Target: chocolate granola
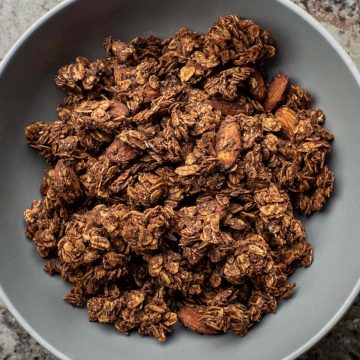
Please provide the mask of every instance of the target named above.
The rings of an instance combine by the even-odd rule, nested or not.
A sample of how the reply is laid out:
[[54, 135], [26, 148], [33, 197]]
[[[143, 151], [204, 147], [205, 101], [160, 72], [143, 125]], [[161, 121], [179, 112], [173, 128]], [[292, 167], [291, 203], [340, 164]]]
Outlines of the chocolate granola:
[[28, 142], [49, 164], [41, 184], [42, 200], [35, 200], [25, 212], [26, 234], [36, 245], [40, 255], [49, 260], [43, 267], [51, 275], [58, 274], [74, 286], [64, 299], [75, 306], [87, 306], [89, 320], [113, 324], [118, 330], [128, 335], [132, 330], [164, 341], [178, 318], [188, 329], [204, 334], [216, 334], [231, 331], [242, 336], [266, 314], [275, 311], [280, 300], [293, 295], [295, 285], [288, 278], [298, 267], [311, 265], [313, 248], [307, 241], [304, 229], [294, 210], [307, 216], [320, 210], [333, 190], [334, 177], [325, 162], [334, 136], [324, 128], [325, 116], [320, 109], [312, 108], [309, 92], [293, 84], [287, 75], [279, 74], [268, 80], [264, 64], [276, 54], [276, 45], [270, 33], [249, 20], [234, 16], [221, 17], [205, 34], [181, 28], [172, 38], [162, 40], [153, 36], [140, 36], [128, 42], [106, 38], [104, 44], [105, 58], [94, 61], [79, 56], [73, 64], [62, 66], [55, 79], [56, 85], [65, 91], [64, 102], [57, 108], [58, 120], [50, 122], [36, 122], [24, 129]]

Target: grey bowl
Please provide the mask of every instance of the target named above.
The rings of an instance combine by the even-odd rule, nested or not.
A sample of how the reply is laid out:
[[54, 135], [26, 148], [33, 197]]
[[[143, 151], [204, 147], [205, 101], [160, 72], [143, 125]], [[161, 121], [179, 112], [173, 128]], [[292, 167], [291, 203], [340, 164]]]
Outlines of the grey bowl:
[[[61, 359], [200, 359], [293, 359], [309, 348], [331, 328], [351, 304], [360, 288], [360, 240], [360, 200], [358, 155], [360, 150], [359, 91], [360, 76], [351, 60], [337, 43], [314, 19], [288, 1], [262, 0], [183, 0], [179, 1], [159, 0], [84, 0], [65, 2], [46, 15], [27, 31], [11, 50], [0, 67], [0, 160], [1, 178], [0, 263], [0, 292], [6, 304], [24, 328], [43, 345]], [[331, 162], [337, 178], [335, 194], [325, 211], [306, 220], [305, 224], [309, 239], [315, 249], [315, 260], [311, 268], [298, 271], [293, 278], [298, 284], [298, 290], [290, 300], [282, 303], [277, 314], [268, 316], [244, 338], [232, 336], [201, 336], [179, 329], [164, 346], [149, 338], [141, 338], [136, 335], [125, 337], [105, 325], [88, 323], [86, 312], [73, 308], [62, 300], [68, 286], [59, 278], [51, 278], [41, 269], [42, 261], [35, 252], [35, 247], [24, 237], [23, 209], [40, 196], [38, 190], [45, 163], [26, 146], [22, 130], [29, 122], [55, 119], [55, 109], [63, 94], [53, 86], [53, 77], [60, 65], [71, 62], [78, 53], [93, 58], [102, 56], [102, 39], [109, 34], [122, 39], [129, 39], [139, 34], [153, 34], [164, 37], [185, 26], [204, 32], [219, 15], [235, 14], [251, 18], [270, 29], [279, 44], [279, 55], [273, 65], [273, 72], [280, 70], [291, 75], [292, 79], [316, 95], [316, 105], [324, 109], [328, 118], [327, 127], [336, 134], [335, 147]]]

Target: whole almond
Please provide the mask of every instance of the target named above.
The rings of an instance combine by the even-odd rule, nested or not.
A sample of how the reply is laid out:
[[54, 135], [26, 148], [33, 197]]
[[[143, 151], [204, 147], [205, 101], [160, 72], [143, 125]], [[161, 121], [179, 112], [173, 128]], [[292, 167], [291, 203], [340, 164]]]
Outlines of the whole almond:
[[241, 148], [241, 144], [240, 129], [238, 124], [235, 118], [231, 116], [227, 116], [220, 126], [218, 132], [216, 136], [216, 149], [217, 157], [219, 162], [223, 167], [228, 168], [232, 167], [235, 163], [240, 152]]
[[267, 112], [271, 112], [278, 104], [281, 100], [286, 90], [288, 83], [289, 78], [288, 76], [283, 74], [280, 74], [274, 77], [273, 77], [269, 84], [267, 95], [267, 96], [264, 103], [264, 110]]
[[196, 308], [188, 306], [183, 306], [177, 313], [179, 319], [184, 326], [189, 329], [198, 333], [203, 334], [216, 334], [219, 332], [209, 327], [201, 320], [201, 316], [197, 309]]
[[113, 162], [118, 164], [135, 159], [138, 154], [136, 150], [120, 140], [119, 139], [115, 139], [112, 144], [110, 144], [108, 148], [106, 150], [106, 154], [109, 159]]
[[68, 203], [72, 203], [78, 199], [82, 194], [83, 192], [81, 188], [80, 182], [78, 177], [71, 167], [65, 164], [64, 160], [60, 159], [57, 163], [54, 169], [54, 173], [53, 184], [54, 188], [58, 194], [62, 199]]
[[249, 115], [253, 110], [253, 105], [250, 103], [241, 104], [238, 102], [232, 102], [224, 100], [218, 99], [211, 99], [210, 101], [209, 99], [211, 106], [222, 113], [222, 114], [227, 115], [233, 115], [242, 114]]
[[282, 130], [289, 136], [291, 136], [294, 132], [298, 123], [296, 112], [290, 108], [285, 106], [283, 106], [277, 110], [275, 114], [275, 118], [280, 122]]

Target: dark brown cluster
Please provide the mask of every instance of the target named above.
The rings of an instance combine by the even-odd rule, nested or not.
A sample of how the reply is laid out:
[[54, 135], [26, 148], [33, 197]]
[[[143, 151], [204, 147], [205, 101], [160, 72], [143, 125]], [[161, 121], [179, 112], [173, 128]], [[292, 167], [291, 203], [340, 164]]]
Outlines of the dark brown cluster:
[[279, 300], [291, 296], [296, 286], [287, 279], [299, 266], [309, 266], [312, 261], [312, 248], [307, 242], [303, 226], [294, 213], [295, 209], [306, 216], [320, 210], [332, 192], [334, 176], [325, 163], [334, 136], [323, 128], [325, 117], [322, 111], [311, 107], [311, 94], [296, 85], [289, 85], [289, 78], [284, 73], [267, 80], [264, 63], [275, 55], [275, 43], [270, 34], [251, 21], [233, 15], [219, 19], [205, 35], [183, 28], [165, 41], [152, 36], [138, 37], [129, 42], [107, 38], [104, 43], [106, 58], [92, 62], [82, 56], [60, 69], [54, 82], [67, 93], [58, 110], [58, 120], [51, 122], [38, 122], [27, 126], [25, 133], [31, 147], [37, 150], [49, 165], [41, 185], [42, 200], [36, 200], [25, 212], [26, 234], [36, 244], [39, 254], [49, 260], [44, 269], [51, 274], [59, 274], [74, 286], [64, 299], [76, 306], [88, 306], [89, 320], [113, 324], [120, 331], [127, 334], [133, 330], [164, 340], [178, 319], [191, 330], [206, 334], [214, 334], [231, 331], [242, 336], [266, 314], [276, 310]]

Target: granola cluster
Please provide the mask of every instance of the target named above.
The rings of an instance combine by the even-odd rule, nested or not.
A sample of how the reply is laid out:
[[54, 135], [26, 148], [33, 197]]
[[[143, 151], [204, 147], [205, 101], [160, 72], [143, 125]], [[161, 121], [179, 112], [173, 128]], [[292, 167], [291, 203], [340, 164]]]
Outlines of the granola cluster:
[[312, 246], [307, 242], [305, 230], [293, 211], [308, 215], [321, 209], [332, 192], [334, 176], [325, 163], [334, 136], [324, 128], [325, 116], [321, 110], [311, 107], [311, 94], [298, 86], [289, 84], [288, 76], [281, 74], [267, 80], [263, 65], [277, 52], [272, 35], [251, 21], [233, 15], [220, 18], [205, 35], [183, 28], [169, 39], [163, 40], [153, 36], [138, 37], [129, 42], [106, 38], [104, 44], [106, 58], [92, 62], [84, 57], [78, 57], [75, 63], [61, 67], [54, 82], [67, 94], [58, 109], [58, 120], [51, 122], [36, 122], [24, 129], [28, 142], [49, 164], [41, 184], [42, 200], [36, 200], [25, 212], [26, 234], [36, 244], [39, 254], [49, 260], [43, 268], [52, 275], [58, 274], [74, 286], [64, 299], [77, 307], [87, 306], [90, 321], [110, 323], [127, 335], [133, 330], [164, 341], [178, 319], [191, 330], [205, 334], [214, 334], [231, 331], [242, 336], [266, 314], [275, 311], [280, 300], [292, 295], [295, 285], [288, 278], [299, 266], [309, 266], [312, 261]]

